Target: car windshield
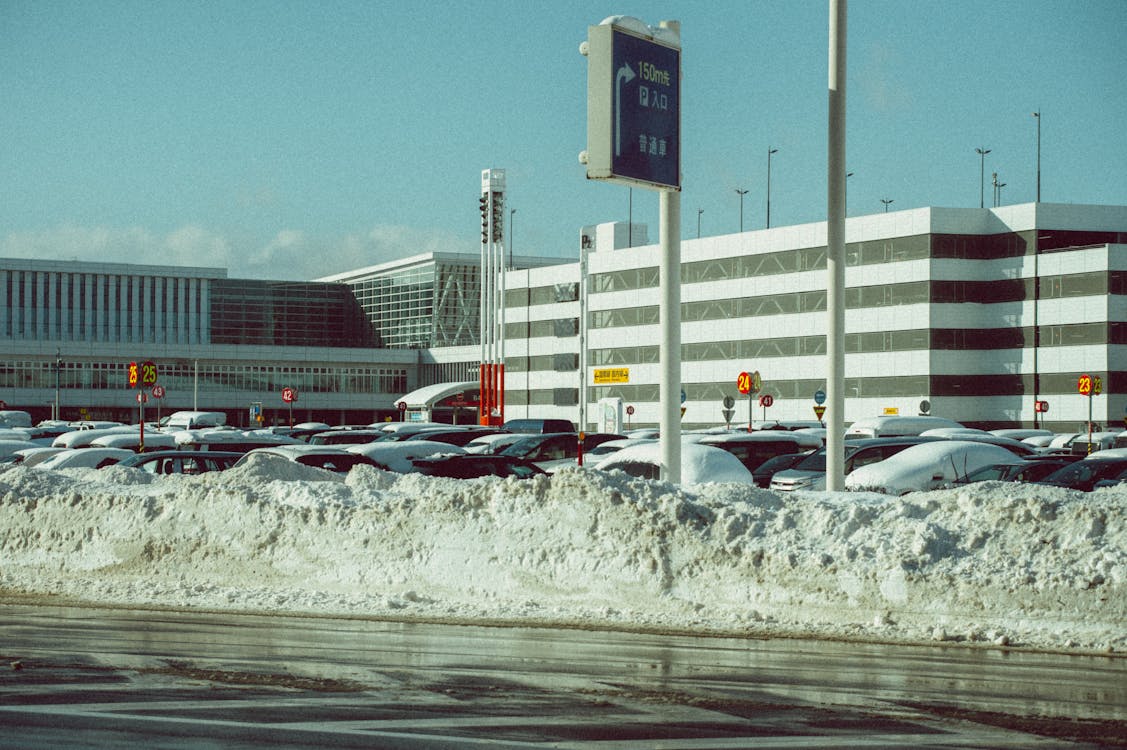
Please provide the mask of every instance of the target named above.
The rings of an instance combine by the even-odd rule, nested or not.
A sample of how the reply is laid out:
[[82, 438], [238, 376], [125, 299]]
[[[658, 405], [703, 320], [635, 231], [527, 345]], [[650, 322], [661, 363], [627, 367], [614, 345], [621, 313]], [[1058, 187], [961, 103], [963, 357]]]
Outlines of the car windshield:
[[1122, 460], [1083, 460], [1077, 461], [1051, 474], [1042, 481], [1047, 484], [1071, 487], [1084, 484], [1095, 480], [1114, 476], [1127, 468], [1127, 459]]
[[499, 452], [503, 455], [515, 457], [523, 457], [535, 450], [544, 442], [544, 438], [540, 436], [536, 436], [519, 440], [509, 445]]

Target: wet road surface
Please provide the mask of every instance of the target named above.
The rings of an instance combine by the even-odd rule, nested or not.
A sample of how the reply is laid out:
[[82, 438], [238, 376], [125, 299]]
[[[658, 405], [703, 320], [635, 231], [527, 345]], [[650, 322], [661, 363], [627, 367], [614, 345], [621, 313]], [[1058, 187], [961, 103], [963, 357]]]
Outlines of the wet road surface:
[[964, 648], [851, 644], [795, 640], [753, 640], [594, 631], [379, 622], [366, 620], [13, 605], [0, 605], [0, 748], [54, 747], [235, 748], [361, 747], [394, 748], [648, 748], [995, 747], [1000, 748], [1127, 747], [1127, 659]]

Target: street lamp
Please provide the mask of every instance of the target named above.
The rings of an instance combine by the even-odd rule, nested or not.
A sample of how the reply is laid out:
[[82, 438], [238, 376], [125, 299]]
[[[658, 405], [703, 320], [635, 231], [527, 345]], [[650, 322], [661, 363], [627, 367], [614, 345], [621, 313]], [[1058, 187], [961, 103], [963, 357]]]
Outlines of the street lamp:
[[770, 199], [771, 177], [771, 158], [772, 154], [777, 153], [779, 149], [775, 148], [769, 147], [767, 151], [767, 179], [766, 202], [766, 227], [770, 228]]
[[991, 150], [978, 147], [974, 150], [980, 155], [980, 208], [984, 208], [984, 161], [985, 155], [991, 152]]
[[739, 216], [739, 230], [742, 234], [744, 228], [743, 217], [743, 211], [744, 197], [749, 191], [745, 189], [736, 188], [735, 191], [739, 196], [740, 209]]
[[699, 239], [701, 235], [701, 216], [703, 213], [703, 208], [698, 209], [697, 233], [697, 238]]
[[1039, 110], [1032, 113], [1032, 115], [1037, 121], [1036, 175], [1036, 202], [1041, 203], [1041, 120], [1040, 118], [1041, 114]]
[[889, 205], [895, 200], [893, 199], [879, 199], [884, 205], [884, 212], [887, 213]]
[[998, 207], [1000, 203], [1001, 188], [1007, 184], [1005, 183], [998, 183], [998, 176], [996, 172], [992, 173], [993, 197], [993, 207]]
[[60, 400], [60, 375], [62, 363], [61, 356], [61, 351], [57, 348], [56, 352], [55, 371], [55, 387], [54, 414], [53, 418], [57, 421], [61, 419]]
[[514, 227], [514, 222], [513, 218], [517, 209], [511, 207], [510, 211], [509, 232], [509, 270], [515, 270], [513, 245]]

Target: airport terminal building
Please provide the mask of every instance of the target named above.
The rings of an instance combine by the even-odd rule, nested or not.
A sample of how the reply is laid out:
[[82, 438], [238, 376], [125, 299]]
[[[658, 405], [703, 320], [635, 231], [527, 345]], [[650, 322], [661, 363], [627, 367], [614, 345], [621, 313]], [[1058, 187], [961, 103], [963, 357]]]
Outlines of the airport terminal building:
[[[96, 418], [136, 421], [138, 393], [126, 386], [129, 362], [152, 361], [166, 395], [145, 408], [225, 410], [232, 423], [250, 426], [250, 409], [257, 404], [265, 424], [285, 424], [292, 414], [279, 395], [285, 386], [297, 390], [293, 419], [362, 424], [398, 416], [395, 403], [407, 393], [442, 383], [475, 380], [480, 332], [480, 266], [475, 253], [432, 253], [309, 282], [228, 279], [225, 269], [11, 259], [0, 259], [0, 401], [43, 418]], [[1127, 207], [1039, 204], [983, 209], [925, 208], [848, 218], [846, 228], [846, 422], [883, 413], [930, 413], [985, 427], [1044, 425], [1064, 432], [1089, 419], [1118, 427], [1127, 405]], [[724, 397], [733, 397], [732, 424], [756, 420], [812, 421], [813, 394], [826, 387], [826, 226], [823, 222], [681, 241], [683, 423], [687, 427], [725, 424]], [[630, 427], [658, 422], [658, 247], [638, 232], [607, 224], [581, 229], [578, 260], [520, 257], [504, 273], [505, 417], [562, 417], [590, 428], [597, 426], [601, 401], [622, 404]], [[742, 371], [759, 371], [770, 408], [737, 393], [736, 377]], [[1083, 397], [1076, 388], [1081, 374], [1100, 378], [1101, 393]]]

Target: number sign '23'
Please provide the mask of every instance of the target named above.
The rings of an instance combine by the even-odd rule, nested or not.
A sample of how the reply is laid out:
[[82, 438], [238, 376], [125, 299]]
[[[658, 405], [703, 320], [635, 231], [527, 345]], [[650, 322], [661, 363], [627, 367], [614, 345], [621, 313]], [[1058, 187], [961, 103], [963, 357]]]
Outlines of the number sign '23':
[[1100, 395], [1102, 391], [1102, 379], [1097, 376], [1094, 377], [1088, 374], [1082, 374], [1078, 380], [1078, 392], [1082, 395], [1089, 396], [1096, 395]]

